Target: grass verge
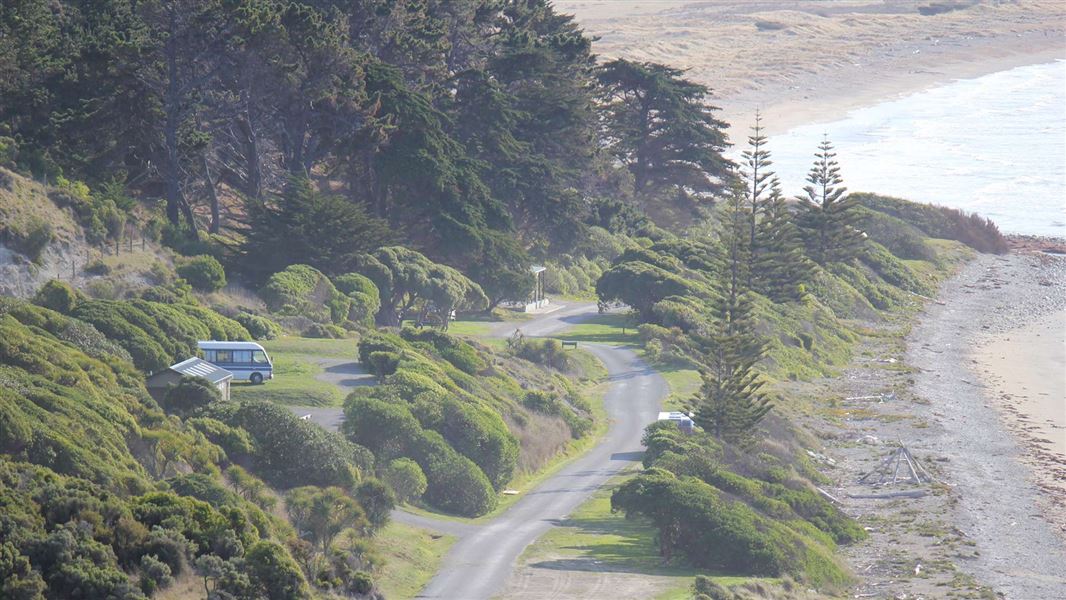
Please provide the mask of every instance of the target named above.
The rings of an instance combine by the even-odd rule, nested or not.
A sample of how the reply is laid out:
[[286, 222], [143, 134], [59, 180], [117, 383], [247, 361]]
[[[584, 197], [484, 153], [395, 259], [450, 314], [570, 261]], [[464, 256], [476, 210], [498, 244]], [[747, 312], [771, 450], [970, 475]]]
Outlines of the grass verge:
[[584, 562], [596, 566], [589, 571], [628, 573], [663, 577], [662, 588], [656, 598], [664, 599], [691, 598], [695, 575], [707, 575], [720, 585], [727, 586], [753, 581], [777, 583], [777, 579], [722, 576], [684, 566], [664, 564], [658, 553], [655, 528], [642, 520], [625, 518], [622, 514], [610, 512], [610, 497], [616, 487], [633, 475], [628, 473], [614, 478], [596, 492], [567, 518], [528, 547], [518, 564], [536, 567], [538, 563], [548, 564], [562, 560]]
[[456, 541], [454, 536], [439, 534], [401, 523], [391, 522], [375, 538], [376, 546], [381, 549], [386, 561], [375, 578], [383, 595], [391, 600], [414, 598], [438, 570], [445, 554]]

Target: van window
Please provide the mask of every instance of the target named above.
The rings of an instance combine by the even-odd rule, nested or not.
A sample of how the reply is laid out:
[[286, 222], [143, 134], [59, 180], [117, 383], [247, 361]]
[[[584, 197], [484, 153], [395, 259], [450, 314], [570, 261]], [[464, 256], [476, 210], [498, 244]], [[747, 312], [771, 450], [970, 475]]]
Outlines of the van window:
[[265, 352], [258, 350], [252, 352], [252, 362], [258, 364], [267, 364], [268, 362], [266, 357]]
[[216, 358], [214, 362], [221, 363], [229, 363], [233, 362], [232, 350], [215, 350]]
[[246, 364], [251, 362], [251, 351], [247, 350], [237, 350], [233, 352], [233, 362], [240, 364]]

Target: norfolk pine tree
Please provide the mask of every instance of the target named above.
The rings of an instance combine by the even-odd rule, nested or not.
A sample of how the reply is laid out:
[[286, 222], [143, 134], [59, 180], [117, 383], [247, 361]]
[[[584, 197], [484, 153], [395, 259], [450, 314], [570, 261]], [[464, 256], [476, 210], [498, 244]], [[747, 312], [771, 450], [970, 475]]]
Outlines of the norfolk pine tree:
[[755, 282], [759, 275], [756, 271], [757, 256], [764, 250], [760, 235], [759, 221], [765, 202], [765, 196], [774, 181], [774, 173], [769, 169], [772, 164], [770, 152], [766, 147], [766, 138], [762, 133], [760, 112], [756, 111], [752, 133], [748, 138], [749, 148], [742, 152], [743, 165], [741, 175], [744, 182], [748, 213], [749, 257], [747, 285], [751, 289], [757, 289]]
[[714, 329], [705, 335], [704, 368], [700, 371], [703, 381], [700, 391], [692, 401], [695, 422], [716, 437], [731, 443], [746, 445], [753, 439], [755, 427], [772, 407], [769, 397], [761, 390], [763, 384], [754, 368], [766, 351], [766, 346], [755, 332], [752, 301], [747, 284], [750, 247], [749, 212], [745, 190], [741, 184], [736, 184], [728, 197], [723, 213], [721, 239], [724, 263], [713, 303]]
[[810, 255], [817, 263], [824, 265], [833, 262], [845, 262], [853, 258], [862, 242], [862, 234], [856, 227], [857, 217], [854, 200], [847, 197], [833, 147], [826, 136], [816, 152], [814, 163], [807, 177], [808, 185], [804, 187], [805, 196], [798, 197], [805, 211], [803, 222], [806, 230], [806, 244]]
[[748, 138], [749, 148], [742, 153], [743, 165], [740, 175], [744, 182], [749, 242], [747, 277], [747, 287], [776, 301], [785, 301], [799, 298], [802, 284], [810, 274], [810, 265], [802, 251], [802, 241], [780, 190], [780, 182], [771, 167], [773, 163], [761, 128], [761, 114], [756, 112], [752, 134]]
[[811, 277], [813, 264], [804, 252], [803, 241], [800, 231], [794, 221], [795, 215], [781, 192], [779, 181], [775, 175], [770, 182], [770, 192], [763, 206], [761, 219], [758, 224], [759, 231], [757, 235], [763, 248], [754, 259], [756, 290], [776, 302], [785, 302], [802, 298], [804, 294], [804, 285]]

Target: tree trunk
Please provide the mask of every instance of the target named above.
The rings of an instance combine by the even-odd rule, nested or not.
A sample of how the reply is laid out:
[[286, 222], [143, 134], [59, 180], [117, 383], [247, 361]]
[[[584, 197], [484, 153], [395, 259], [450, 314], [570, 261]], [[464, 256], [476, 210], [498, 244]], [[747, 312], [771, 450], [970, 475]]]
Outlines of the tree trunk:
[[211, 215], [211, 219], [209, 227], [209, 232], [213, 234], [219, 233], [220, 229], [220, 211], [219, 200], [216, 189], [216, 182], [211, 178], [209, 163], [207, 159], [206, 150], [201, 156], [206, 188], [208, 193]]

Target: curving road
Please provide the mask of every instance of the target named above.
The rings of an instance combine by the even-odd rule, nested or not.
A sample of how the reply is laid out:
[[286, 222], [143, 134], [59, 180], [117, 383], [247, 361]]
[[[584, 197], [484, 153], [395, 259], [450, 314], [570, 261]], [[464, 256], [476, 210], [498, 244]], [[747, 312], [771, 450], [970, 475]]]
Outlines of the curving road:
[[[640, 441], [643, 428], [656, 419], [660, 404], [668, 391], [666, 381], [628, 349], [589, 344], [582, 346], [597, 356], [607, 368], [610, 384], [605, 399], [605, 406], [610, 420], [609, 430], [599, 444], [530, 491], [505, 512], [484, 524], [446, 523], [409, 514], [395, 515], [403, 521], [445, 531], [461, 538], [445, 557], [441, 569], [418, 597], [454, 600], [490, 599], [500, 591], [515, 565], [516, 560], [528, 545], [564, 518], [610, 478], [639, 459], [643, 450]], [[578, 304], [564, 307], [516, 326], [527, 336], [549, 335], [597, 314], [595, 304]], [[505, 336], [512, 334], [516, 325], [500, 325], [496, 335]]]

